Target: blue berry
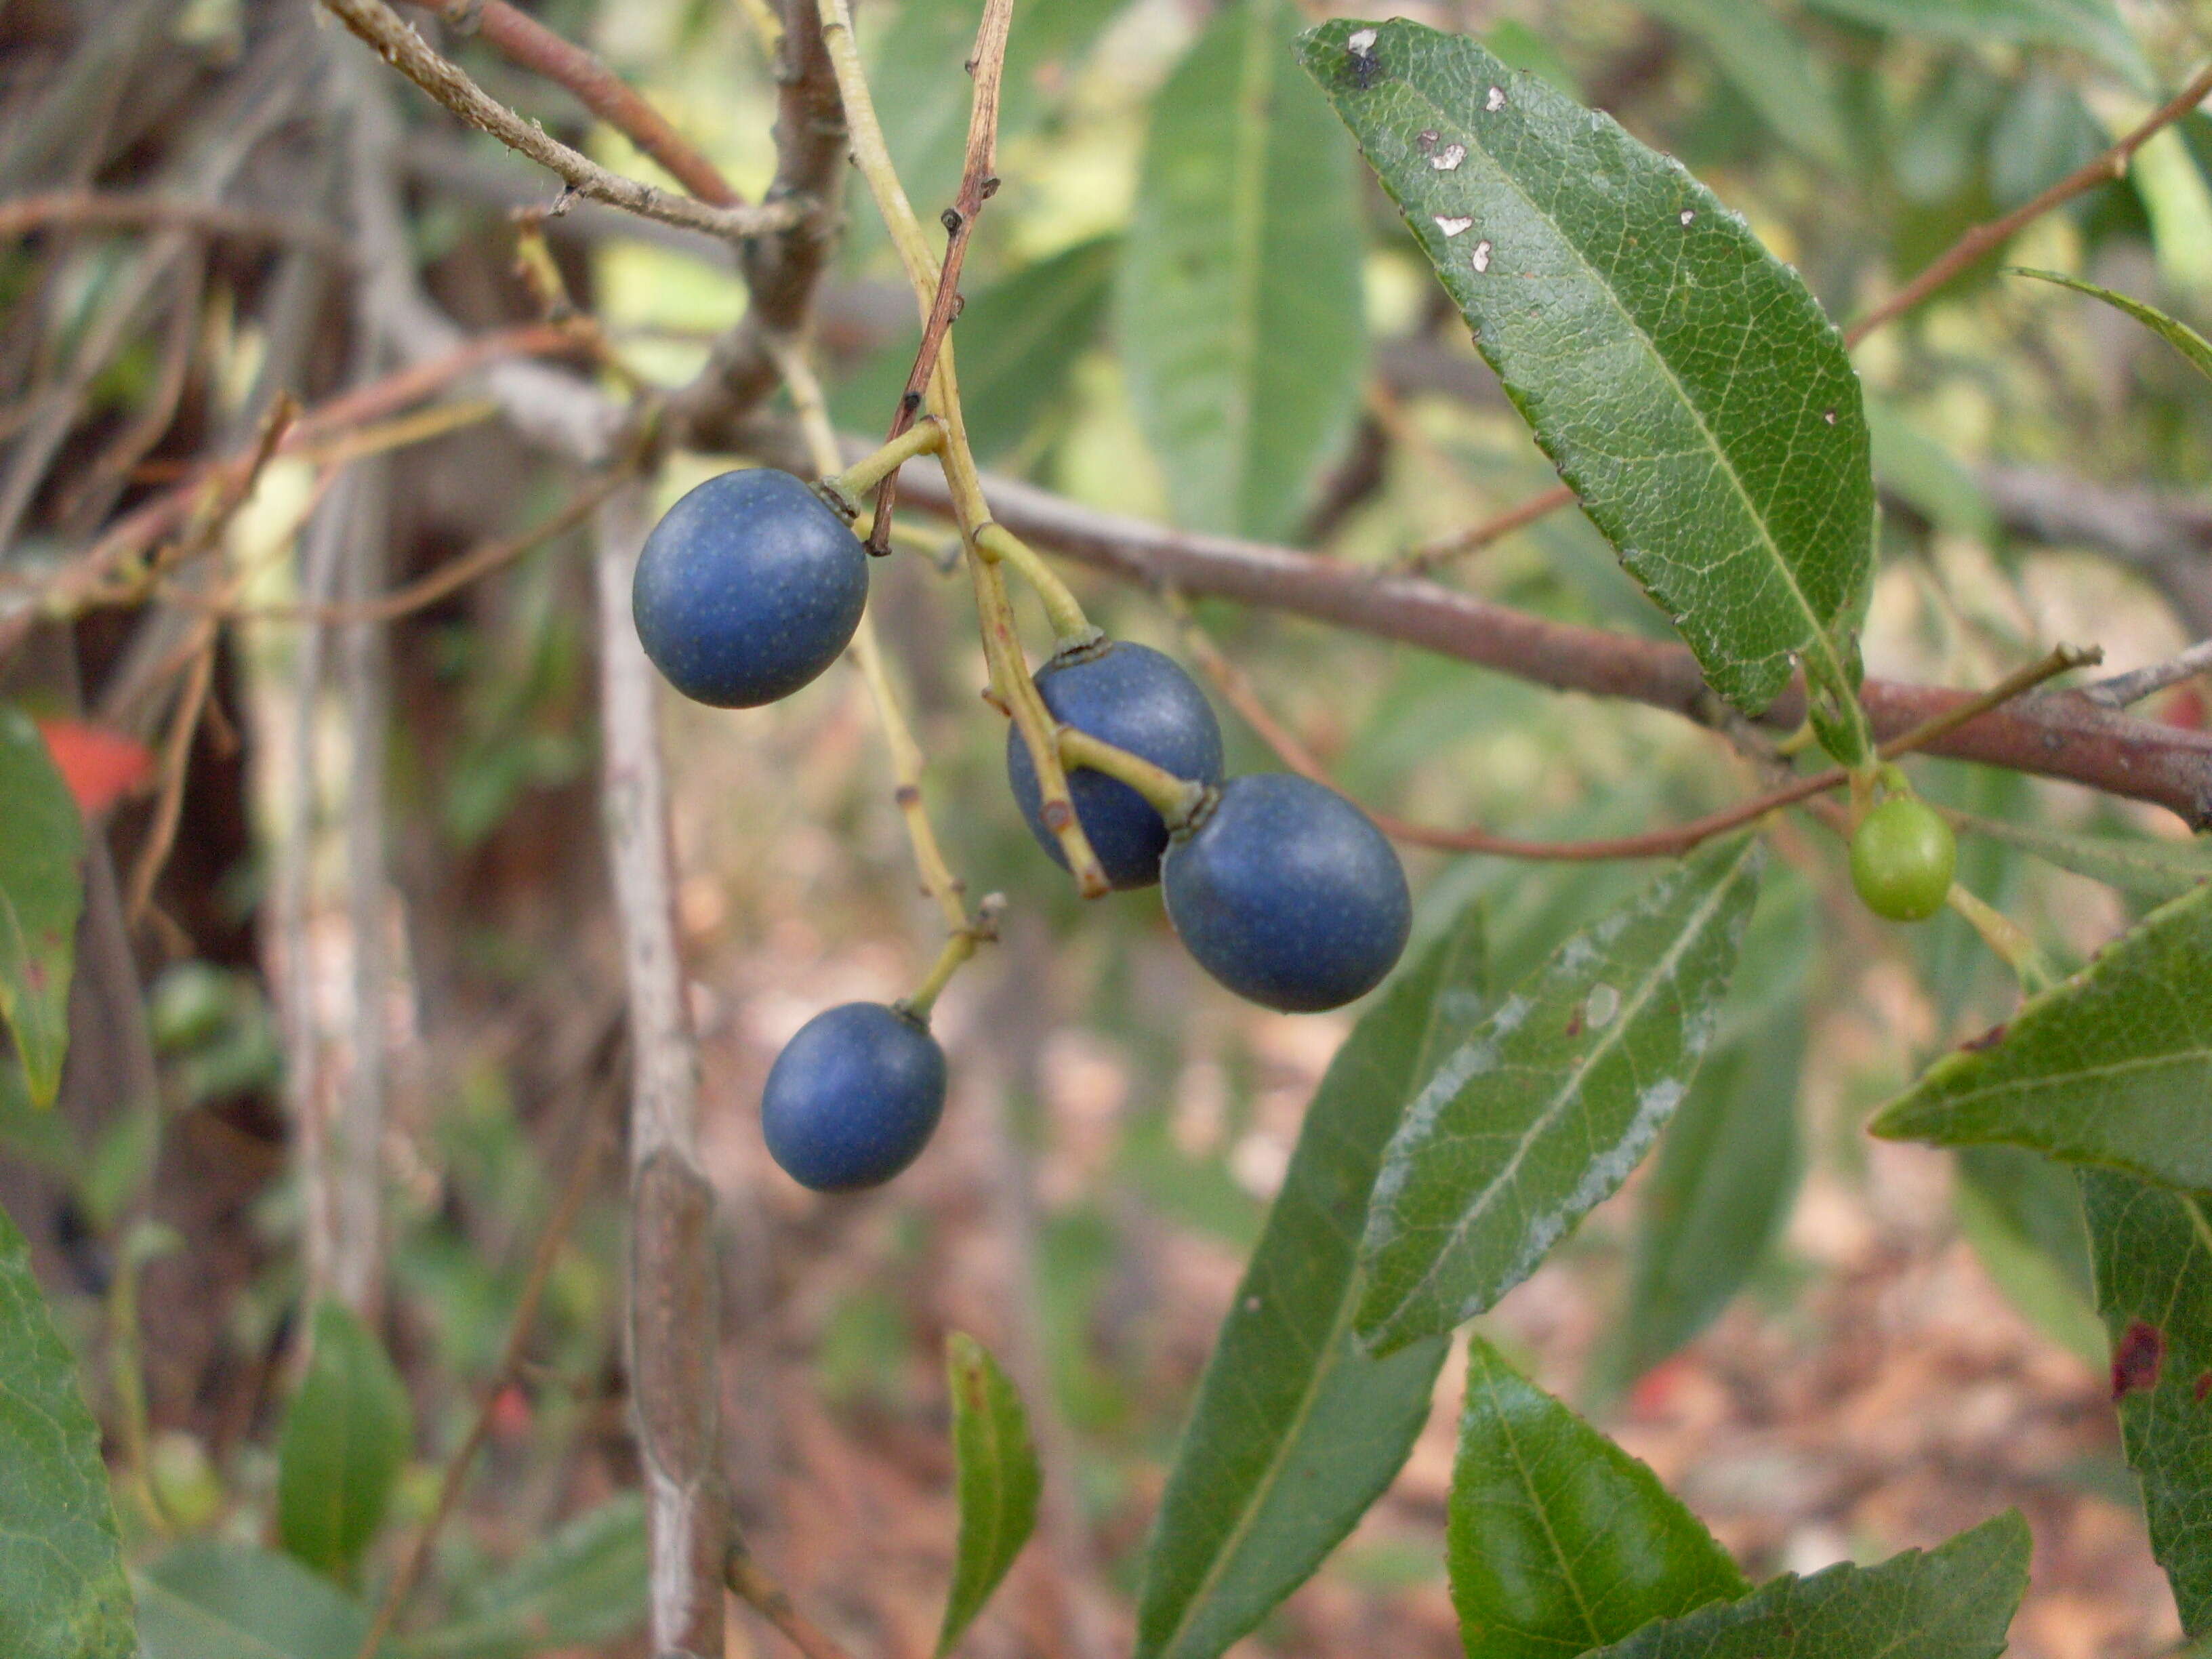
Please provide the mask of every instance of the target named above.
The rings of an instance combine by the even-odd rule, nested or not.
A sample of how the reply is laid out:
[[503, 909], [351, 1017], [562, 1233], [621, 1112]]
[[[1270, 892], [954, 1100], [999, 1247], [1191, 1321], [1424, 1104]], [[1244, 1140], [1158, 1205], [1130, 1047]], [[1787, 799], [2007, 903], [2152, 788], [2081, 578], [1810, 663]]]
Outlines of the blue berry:
[[[1057, 720], [1153, 763], [1178, 777], [1212, 784], [1219, 781], [1224, 767], [1219, 726], [1202, 690], [1171, 658], [1142, 645], [1109, 641], [1058, 657], [1039, 672], [1035, 680], [1047, 708]], [[1170, 833], [1158, 811], [1127, 784], [1100, 773], [1080, 768], [1068, 776], [1076, 815], [1114, 888], [1126, 890], [1156, 884]], [[1034, 836], [1051, 857], [1066, 868], [1066, 854], [1041, 817], [1041, 799], [1033, 762], [1018, 731], [1009, 727], [1006, 761], [1010, 786]]]
[[1236, 777], [1223, 787], [1213, 810], [1170, 846], [1163, 866], [1168, 913], [1187, 949], [1207, 972], [1239, 996], [1281, 1012], [1313, 1012], [1335, 1007], [1363, 994], [1383, 980], [1403, 951], [1410, 929], [1411, 897], [1402, 868], [1389, 842], [1359, 809], [1333, 791], [1294, 775], [1272, 774]]
[[876, 1003], [857, 1002], [830, 1008], [805, 1024], [780, 1054], [770, 1070], [762, 1097], [762, 1128], [769, 1150], [781, 1168], [805, 1186], [823, 1192], [845, 1192], [880, 1185], [902, 1171], [921, 1152], [940, 1118], [946, 1091], [946, 1061], [943, 1050], [921, 1021], [902, 1011]]
[[633, 617], [647, 657], [678, 690], [701, 702], [721, 708], [751, 708], [778, 701], [812, 681], [846, 649], [862, 615], [869, 584], [866, 554], [844, 520], [802, 481], [781, 471], [755, 469], [727, 472], [697, 486], [672, 506], [646, 539], [633, 582]]

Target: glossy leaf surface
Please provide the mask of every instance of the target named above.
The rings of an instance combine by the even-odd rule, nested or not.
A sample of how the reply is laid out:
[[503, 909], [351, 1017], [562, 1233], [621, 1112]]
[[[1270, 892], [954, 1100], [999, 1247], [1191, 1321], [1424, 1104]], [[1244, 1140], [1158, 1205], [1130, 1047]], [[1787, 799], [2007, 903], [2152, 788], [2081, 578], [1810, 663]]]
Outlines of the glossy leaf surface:
[[1401, 20], [1374, 26], [1339, 20], [1304, 37], [1304, 61], [1333, 101], [1475, 333], [1478, 345], [1592, 519], [1686, 638], [1714, 688], [1747, 712], [1765, 708], [1802, 661], [1814, 686], [1825, 741], [1848, 757], [1863, 744], [1854, 637], [1871, 570], [1874, 497], [1869, 438], [1859, 386], [1838, 335], [1797, 276], [1765, 252], [1744, 223], [1678, 164], [1532, 77], [1515, 75], [1477, 42]]
[[1909, 1551], [1869, 1569], [1843, 1564], [1804, 1578], [1786, 1574], [1740, 1601], [1707, 1607], [1685, 1617], [1653, 1623], [1590, 1659], [1995, 1659], [2005, 1648], [2007, 1630], [2026, 1588], [2031, 1545], [2028, 1528], [2017, 1511], [2009, 1511], [1928, 1552]]
[[1146, 1558], [1139, 1613], [1139, 1655], [1210, 1659], [1249, 1631], [1321, 1563], [1399, 1471], [1425, 1421], [1446, 1341], [1431, 1338], [1379, 1362], [1364, 1355], [1351, 1334], [1360, 1229], [1383, 1145], [1429, 1069], [1457, 1046], [1480, 1016], [1486, 986], [1481, 908], [1474, 903], [1375, 1001], [1335, 1055], [1310, 1104], [1285, 1180], [1223, 1327], [1182, 1437]]
[[2087, 1170], [2079, 1178], [2094, 1256], [2099, 1306], [2113, 1346], [2112, 1376], [2126, 1455], [2141, 1482], [2153, 1549], [2172, 1583], [2185, 1632], [2193, 1637], [2212, 1632], [2212, 1200], [2201, 1193], [2179, 1193], [2108, 1171]]
[[1361, 1247], [1367, 1283], [1355, 1322], [1361, 1338], [1382, 1354], [1449, 1329], [1486, 1310], [1522, 1279], [1582, 1216], [1620, 1186], [1681, 1102], [1711, 1042], [1756, 891], [1764, 857], [1755, 839], [1741, 838], [1709, 848], [1666, 872], [1642, 893], [1562, 945], [1542, 969], [1504, 1000], [1465, 1042], [1446, 1055], [1420, 1090], [1385, 1152]]
[[1035, 1528], [1042, 1475], [1019, 1395], [995, 1362], [974, 1339], [955, 1331], [947, 1339], [947, 1378], [951, 1401], [960, 1522], [953, 1581], [938, 1643], [940, 1655], [951, 1648], [995, 1589]]
[[1871, 1126], [1877, 1135], [1954, 1145], [1997, 1143], [2025, 1146], [2069, 1162], [2108, 1165], [2185, 1188], [2212, 1188], [2212, 1137], [2204, 1133], [2204, 1102], [2212, 1093], [2212, 997], [2206, 994], [2206, 964], [2212, 960], [2212, 886], [2204, 886], [2154, 912], [2071, 979], [2026, 1003], [2006, 1027], [1936, 1063], [1916, 1086], [1884, 1109]]
[[97, 1427], [79, 1391], [75, 1361], [57, 1332], [31, 1268], [27, 1244], [3, 1212], [0, 1212], [0, 1654], [72, 1659], [123, 1659], [133, 1652], [131, 1595], [125, 1579]]
[[1680, 1615], [1715, 1600], [1734, 1600], [1749, 1589], [1739, 1570], [1700, 1522], [1665, 1490], [1651, 1470], [1551, 1396], [1525, 1381], [1479, 1334], [1470, 1340], [1468, 1387], [1449, 1510], [1447, 1552], [1467, 1659], [1567, 1659], [1626, 1636], [1651, 1620]]

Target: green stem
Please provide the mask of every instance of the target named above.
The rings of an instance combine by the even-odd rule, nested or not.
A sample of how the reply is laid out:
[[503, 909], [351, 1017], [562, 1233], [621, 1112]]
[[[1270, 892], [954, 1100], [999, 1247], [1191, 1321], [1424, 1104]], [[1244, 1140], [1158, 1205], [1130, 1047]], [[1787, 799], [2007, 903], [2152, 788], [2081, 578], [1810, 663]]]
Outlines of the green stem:
[[1075, 728], [1062, 726], [1058, 735], [1060, 755], [1066, 767], [1087, 769], [1109, 775], [1133, 788], [1159, 811], [1171, 830], [1186, 824], [1207, 793], [1203, 783], [1185, 780], [1143, 758]]
[[925, 416], [908, 430], [842, 472], [824, 478], [823, 484], [855, 504], [871, 493], [880, 482], [904, 463], [921, 455], [942, 452], [946, 440], [945, 427], [933, 416]]
[[1089, 620], [1074, 594], [1035, 550], [1002, 526], [990, 521], [976, 530], [972, 539], [985, 558], [1012, 566], [1036, 592], [1044, 606], [1059, 645], [1063, 647], [1094, 643], [1103, 635]]
[[2025, 994], [2033, 996], [2051, 988], [2058, 981], [2058, 976], [2032, 939], [2007, 916], [1954, 881], [1946, 898], [1949, 907], [1972, 926], [1988, 947], [2010, 967]]
[[985, 934], [976, 927], [964, 927], [949, 935], [934, 963], [915, 990], [894, 1006], [927, 1026], [936, 1000], [955, 974], [975, 952]]

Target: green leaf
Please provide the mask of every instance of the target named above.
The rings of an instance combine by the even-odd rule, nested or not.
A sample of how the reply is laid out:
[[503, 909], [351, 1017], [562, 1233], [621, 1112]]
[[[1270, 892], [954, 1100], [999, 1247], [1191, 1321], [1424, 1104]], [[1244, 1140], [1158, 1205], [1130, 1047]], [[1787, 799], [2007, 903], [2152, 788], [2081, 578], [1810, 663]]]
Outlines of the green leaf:
[[1522, 1279], [1583, 1215], [1620, 1185], [1684, 1097], [1712, 1036], [1765, 860], [1755, 838], [1741, 837], [1708, 849], [1668, 871], [1642, 894], [1571, 939], [1435, 1069], [1387, 1146], [1368, 1214], [1361, 1257], [1368, 1281], [1356, 1316], [1358, 1336], [1379, 1354], [1443, 1332], [1485, 1310]]
[[2179, 897], [2212, 876], [2212, 847], [2198, 842], [2168, 842], [2147, 838], [2070, 834], [2051, 830], [2037, 824], [1969, 816], [1960, 823], [1962, 830], [2026, 850], [2053, 865], [2142, 897], [2164, 901]]
[[2008, 1627], [2027, 1585], [2031, 1543], [2028, 1528], [2017, 1511], [2008, 1511], [1929, 1552], [1908, 1551], [1870, 1569], [1842, 1564], [1806, 1578], [1785, 1574], [1738, 1602], [1706, 1607], [1685, 1617], [1656, 1622], [1588, 1659], [1993, 1659], [2003, 1650]]
[[2185, 1632], [2195, 1637], [2212, 1632], [2212, 1213], [2207, 1196], [2150, 1186], [2110, 1171], [2084, 1170], [2079, 1179], [2094, 1256], [2099, 1306], [2114, 1344], [2112, 1376], [2126, 1456], [2140, 1479], [2154, 1553], [2170, 1577]]
[[[869, 78], [890, 150], [916, 211], [927, 222], [951, 204], [962, 174], [973, 82], [960, 69], [973, 51], [981, 9], [970, 0], [902, 0], [888, 27], [869, 53]], [[1007, 42], [1000, 113], [1000, 140], [1007, 143], [1034, 127], [1047, 106], [1046, 87], [1062, 82], [1123, 0], [1056, 0], [1017, 11]], [[856, 216], [863, 225], [879, 225], [872, 210]]]
[[1726, 1552], [1645, 1466], [1551, 1396], [1526, 1382], [1479, 1334], [1470, 1340], [1467, 1392], [1449, 1507], [1447, 1553], [1467, 1659], [1568, 1659], [1628, 1635], [1651, 1620], [1680, 1615], [1715, 1600], [1734, 1601], [1750, 1588]]
[[493, 1582], [471, 1596], [459, 1619], [404, 1644], [404, 1659], [524, 1659], [548, 1650], [616, 1644], [633, 1632], [645, 1620], [648, 1563], [643, 1501], [635, 1494], [623, 1494], [579, 1516], [525, 1553]]
[[1779, 137], [1823, 166], [1841, 171], [1853, 165], [1853, 148], [1833, 91], [1808, 44], [1759, 0], [1638, 0], [1643, 10], [1697, 40], [1711, 55], [1721, 71]]
[[2068, 46], [2090, 53], [2125, 74], [2141, 89], [2148, 90], [2155, 82], [2141, 50], [2112, 0], [1808, 0], [1813, 9], [1857, 22], [1900, 32], [1963, 41], [1995, 41]]
[[2091, 283], [2057, 272], [2019, 267], [2007, 267], [2008, 273], [2054, 284], [2095, 298], [2146, 325], [2180, 353], [2199, 372], [2212, 378], [2212, 343], [2185, 324], [2146, 303]]
[[1662, 1137], [1652, 1175], [1642, 1188], [1624, 1337], [1629, 1374], [1638, 1376], [1686, 1344], [1715, 1319], [1741, 1290], [1786, 1216], [1802, 1169], [1796, 1101], [1807, 1031], [1802, 1005], [1773, 1020], [1757, 1037], [1725, 1048], [1706, 1063], [1686, 1101]]
[[33, 720], [18, 708], [0, 706], [0, 1019], [10, 1028], [33, 1105], [50, 1106], [58, 1091], [68, 1042], [67, 1017], [77, 920], [82, 907], [83, 830], [77, 808]]
[[143, 1659], [354, 1659], [370, 1627], [368, 1611], [334, 1585], [287, 1557], [249, 1547], [211, 1541], [189, 1542], [170, 1552], [136, 1577]]
[[991, 1357], [974, 1339], [957, 1331], [947, 1335], [947, 1379], [952, 1406], [960, 1522], [954, 1577], [937, 1646], [939, 1656], [950, 1650], [996, 1589], [1035, 1528], [1042, 1477], [1019, 1395]]
[[2087, 1240], [2075, 1178], [2059, 1164], [2015, 1147], [1990, 1146], [1959, 1148], [1954, 1198], [1962, 1232], [2000, 1291], [2045, 1334], [2095, 1369], [2105, 1362], [2108, 1346], [2095, 1312]]
[[1942, 444], [1926, 434], [1893, 405], [1871, 398], [1867, 404], [1873, 467], [1883, 490], [1899, 499], [1942, 532], [1970, 537], [1993, 547], [1999, 541], [2000, 529], [1995, 511], [1976, 477]]
[[1455, 1050], [1479, 1017], [1486, 983], [1482, 907], [1470, 902], [1447, 931], [1374, 1002], [1335, 1055], [1310, 1104], [1285, 1180], [1224, 1322], [1182, 1437], [1146, 1559], [1139, 1613], [1138, 1659], [1211, 1659], [1243, 1635], [1319, 1565], [1395, 1476], [1424, 1424], [1447, 1341], [1439, 1336], [1380, 1361], [1367, 1358], [1352, 1337], [1358, 1232], [1385, 1140], [1437, 1057]]
[[2159, 909], [2063, 984], [2027, 1001], [2007, 1027], [1942, 1060], [1873, 1121], [1875, 1134], [1949, 1145], [2010, 1144], [2039, 1151], [2066, 1162], [2106, 1164], [2185, 1188], [2212, 1188], [2212, 1137], [2204, 1133], [2203, 1104], [2212, 1088], [2212, 998], [2205, 995], [2206, 963], [2212, 959], [2212, 886], [2203, 886]]
[[134, 1651], [131, 1593], [125, 1580], [97, 1428], [80, 1395], [72, 1357], [56, 1332], [30, 1265], [27, 1244], [3, 1211], [0, 1211], [0, 1653], [31, 1659], [124, 1659]]
[[393, 1485], [411, 1444], [410, 1409], [406, 1391], [376, 1337], [353, 1314], [337, 1303], [324, 1303], [314, 1316], [313, 1351], [306, 1375], [288, 1413], [279, 1447], [276, 1534], [285, 1551], [340, 1583], [348, 1582], [382, 1518]]
[[[971, 447], [981, 459], [991, 459], [1014, 450], [1034, 433], [1058, 398], [1076, 362], [1097, 339], [1120, 245], [1115, 238], [1098, 238], [1048, 258], [970, 297], [960, 313], [958, 368]], [[887, 427], [912, 365], [921, 337], [918, 325], [839, 387], [831, 401], [833, 413], [842, 427], [869, 432]]]
[[1801, 1173], [1797, 1101], [1807, 1034], [1803, 985], [1815, 943], [1813, 896], [1805, 883], [1793, 879], [1770, 884], [1753, 916], [1735, 980], [1736, 987], [1716, 1044], [1685, 1102], [1660, 1138], [1654, 1169], [1640, 1191], [1637, 1232], [1620, 1352], [1630, 1376], [1639, 1375], [1688, 1342], [1726, 1306], [1748, 1278], [1786, 1214]]
[[1360, 216], [1351, 148], [1289, 52], [1293, 14], [1284, 0], [1238, 0], [1220, 12], [1156, 99], [1116, 289], [1116, 331], [1137, 422], [1161, 466], [1176, 518], [1189, 527], [1273, 538], [1291, 531], [1307, 504], [1317, 471], [1351, 431], [1366, 363]]
[[1796, 276], [1767, 253], [1741, 220], [1674, 161], [1531, 77], [1515, 75], [1478, 43], [1401, 20], [1372, 27], [1340, 19], [1305, 35], [1301, 51], [1475, 332], [1477, 344], [1591, 518], [1688, 641], [1713, 687], [1746, 712], [1765, 708], [1803, 663], [1825, 743], [1848, 761], [1864, 752], [1855, 636], [1872, 570], [1874, 492], [1861, 391], [1839, 336]]

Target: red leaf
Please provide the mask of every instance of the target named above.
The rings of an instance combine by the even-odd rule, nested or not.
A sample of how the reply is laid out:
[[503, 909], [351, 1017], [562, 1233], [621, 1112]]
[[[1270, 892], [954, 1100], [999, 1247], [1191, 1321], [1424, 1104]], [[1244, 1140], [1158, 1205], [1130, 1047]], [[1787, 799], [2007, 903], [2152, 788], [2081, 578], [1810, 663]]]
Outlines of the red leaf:
[[82, 814], [88, 819], [99, 817], [151, 776], [155, 758], [150, 750], [136, 740], [110, 728], [66, 719], [41, 719], [37, 723], [54, 762]]

